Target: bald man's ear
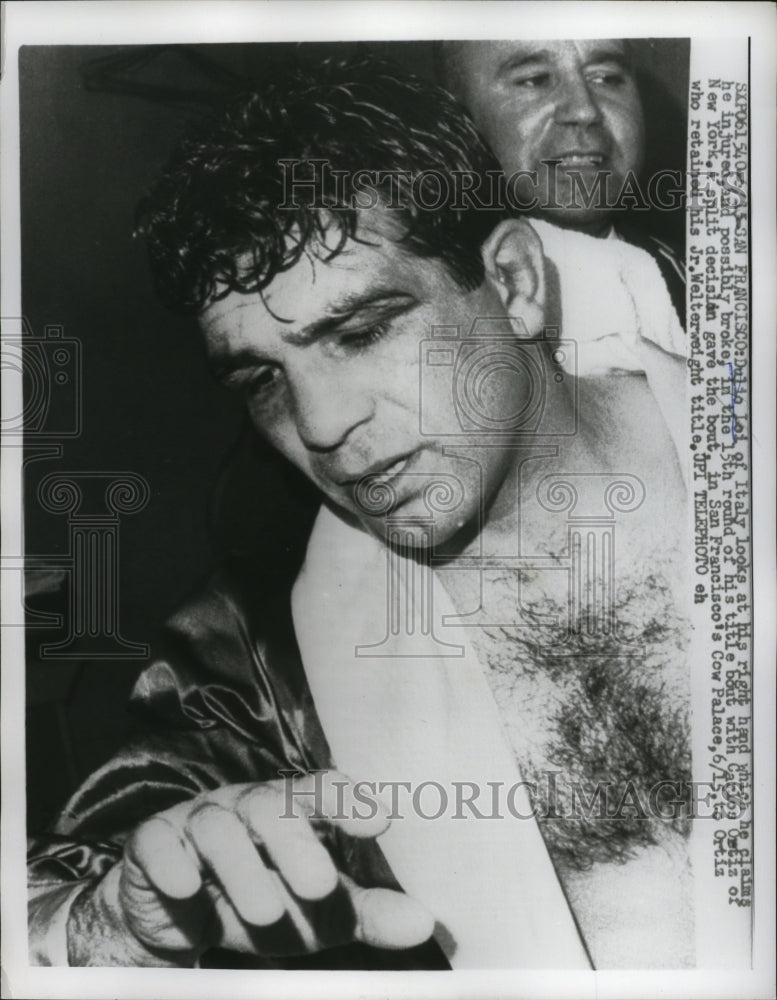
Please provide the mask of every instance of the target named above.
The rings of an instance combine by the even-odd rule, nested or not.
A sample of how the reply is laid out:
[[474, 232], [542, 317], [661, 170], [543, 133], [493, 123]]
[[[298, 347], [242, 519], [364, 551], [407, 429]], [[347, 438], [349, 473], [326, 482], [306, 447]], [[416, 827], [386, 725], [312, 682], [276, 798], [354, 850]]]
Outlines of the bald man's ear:
[[528, 222], [522, 219], [512, 219], [501, 222], [484, 243], [482, 249], [483, 261], [487, 278], [499, 295], [506, 312], [511, 318], [523, 321], [530, 336], [540, 336], [545, 322], [546, 293], [543, 251], [541, 241]]

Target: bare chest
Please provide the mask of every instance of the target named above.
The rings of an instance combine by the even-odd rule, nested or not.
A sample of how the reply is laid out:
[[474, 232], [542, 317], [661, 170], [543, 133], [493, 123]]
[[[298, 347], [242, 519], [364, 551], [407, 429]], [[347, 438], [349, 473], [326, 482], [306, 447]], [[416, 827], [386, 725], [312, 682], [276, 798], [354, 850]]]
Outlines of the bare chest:
[[[687, 848], [688, 821], [683, 800], [691, 776], [687, 628], [673, 560], [654, 552], [652, 565], [641, 559], [633, 571], [617, 573], [606, 617], [598, 584], [570, 593], [570, 574], [563, 565], [569, 554], [563, 546], [558, 550], [560, 570], [494, 570], [481, 574], [477, 584], [471, 574], [448, 573], [444, 582], [462, 613], [488, 610], [487, 620], [466, 632], [485, 670], [509, 742], [532, 799], [542, 834], [596, 966], [689, 964], [693, 949], [692, 895]], [[657, 789], [678, 788], [680, 804], [667, 811]], [[646, 922], [663, 928], [658, 936], [645, 937]]]

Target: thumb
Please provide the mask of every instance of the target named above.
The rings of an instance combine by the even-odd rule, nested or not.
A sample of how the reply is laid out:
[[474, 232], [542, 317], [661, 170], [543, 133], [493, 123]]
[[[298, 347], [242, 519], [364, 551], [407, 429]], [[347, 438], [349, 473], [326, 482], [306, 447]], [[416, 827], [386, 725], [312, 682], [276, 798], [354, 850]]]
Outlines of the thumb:
[[434, 930], [435, 920], [432, 914], [420, 903], [403, 892], [380, 888], [362, 888], [348, 877], [341, 874], [341, 882], [350, 896], [356, 919], [355, 938], [374, 947], [389, 949], [401, 949], [410, 948], [421, 944], [430, 938]]

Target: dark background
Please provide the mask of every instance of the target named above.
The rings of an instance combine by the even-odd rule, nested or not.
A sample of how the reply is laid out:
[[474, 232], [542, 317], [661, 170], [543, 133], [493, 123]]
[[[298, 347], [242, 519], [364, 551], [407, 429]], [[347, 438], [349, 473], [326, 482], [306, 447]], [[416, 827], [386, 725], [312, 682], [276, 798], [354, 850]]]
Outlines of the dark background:
[[[82, 370], [78, 387], [84, 422], [79, 436], [63, 440], [63, 458], [33, 460], [33, 447], [28, 448], [25, 481], [26, 553], [46, 559], [68, 554], [68, 518], [43, 511], [35, 496], [40, 480], [51, 471], [131, 471], [144, 477], [151, 490], [147, 507], [120, 520], [120, 629], [126, 640], [151, 644], [158, 626], [218, 559], [218, 545], [210, 528], [209, 510], [222, 462], [238, 435], [242, 414], [208, 376], [194, 324], [166, 313], [153, 298], [143, 247], [131, 238], [135, 205], [157, 173], [186, 122], [225, 92], [247, 79], [259, 83], [295, 56], [296, 46], [236, 44], [181, 47], [26, 47], [20, 52], [23, 301], [25, 317], [35, 338], [53, 324], [81, 342]], [[125, 699], [145, 659], [48, 660], [40, 655], [40, 644], [54, 642], [64, 634], [56, 629], [28, 631], [28, 816], [32, 830], [47, 824], [73, 787], [113, 752], [129, 730]], [[648, 124], [647, 169], [684, 169], [689, 43], [685, 40], [640, 41], [636, 47]], [[255, 472], [236, 504], [254, 525], [270, 525], [280, 500]], [[68, 587], [60, 575], [30, 575], [29, 606], [67, 614]], [[374, 44], [405, 68], [431, 78], [434, 63], [429, 42]], [[75, 403], [72, 382], [51, 390], [50, 427], [65, 426]], [[641, 220], [682, 248], [684, 222], [681, 212]]]

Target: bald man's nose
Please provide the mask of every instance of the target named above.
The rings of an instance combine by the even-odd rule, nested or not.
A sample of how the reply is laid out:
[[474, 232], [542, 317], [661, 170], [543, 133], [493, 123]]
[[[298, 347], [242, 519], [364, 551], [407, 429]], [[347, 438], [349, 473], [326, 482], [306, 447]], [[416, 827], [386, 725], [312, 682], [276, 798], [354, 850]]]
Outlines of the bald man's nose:
[[597, 123], [601, 118], [601, 112], [595, 97], [583, 75], [575, 73], [564, 76], [558, 85], [555, 101], [555, 120], [561, 124], [578, 124], [587, 125]]

